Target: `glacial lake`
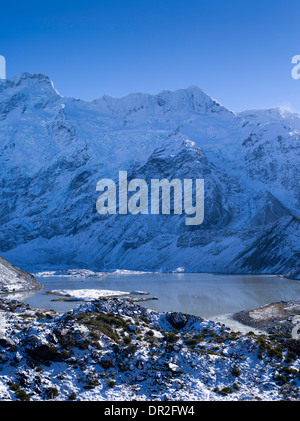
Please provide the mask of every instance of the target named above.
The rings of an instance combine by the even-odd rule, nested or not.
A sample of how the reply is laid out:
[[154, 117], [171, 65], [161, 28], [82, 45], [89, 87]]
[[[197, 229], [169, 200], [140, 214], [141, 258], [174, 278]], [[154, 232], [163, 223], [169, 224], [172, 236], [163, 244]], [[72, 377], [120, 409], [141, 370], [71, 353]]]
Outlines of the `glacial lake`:
[[76, 301], [71, 302], [51, 301], [57, 297], [50, 295], [45, 295], [45, 291], [54, 290], [102, 289], [117, 291], [144, 291], [149, 293], [149, 297], [155, 297], [159, 299], [138, 303], [148, 308], [158, 311], [174, 311], [197, 315], [214, 320], [222, 320], [222, 317], [242, 310], [255, 308], [273, 302], [283, 300], [300, 300], [300, 281], [288, 279], [279, 276], [267, 275], [243, 275], [196, 273], [169, 273], [117, 274], [113, 273], [100, 277], [94, 276], [90, 277], [82, 276], [35, 276], [44, 286], [43, 290], [33, 294], [15, 297], [35, 308], [53, 308], [59, 313], [63, 313], [83, 303]]

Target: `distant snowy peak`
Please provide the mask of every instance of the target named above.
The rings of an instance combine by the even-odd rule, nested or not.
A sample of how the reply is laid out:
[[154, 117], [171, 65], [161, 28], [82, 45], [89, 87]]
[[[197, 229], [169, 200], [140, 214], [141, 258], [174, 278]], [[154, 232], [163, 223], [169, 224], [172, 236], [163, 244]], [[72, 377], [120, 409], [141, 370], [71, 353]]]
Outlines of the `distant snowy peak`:
[[233, 114], [217, 101], [213, 99], [197, 86], [191, 86], [185, 89], [181, 89], [173, 91], [165, 90], [155, 95], [140, 93], [132, 93], [124, 97], [117, 98], [106, 95], [89, 103], [89, 102], [61, 96], [57, 91], [49, 77], [42, 74], [35, 74], [24, 72], [20, 76], [11, 78], [4, 81], [0, 81], [0, 113], [6, 113], [20, 106], [24, 111], [24, 106], [31, 106], [34, 108], [44, 108], [47, 104], [56, 102], [61, 103], [63, 98], [64, 106], [69, 103], [79, 102], [82, 107], [86, 107], [102, 114], [106, 114], [120, 117], [125, 120], [127, 117], [130, 122], [132, 118], [163, 116], [170, 112], [175, 115], [187, 115], [192, 113], [201, 114], [211, 113], [218, 114]]
[[57, 91], [49, 77], [42, 74], [33, 74], [25, 72], [20, 75], [20, 76], [5, 80], [0, 81], [0, 99], [1, 103], [6, 103], [10, 104], [15, 108], [19, 103], [26, 104], [24, 103], [31, 104], [35, 106], [41, 103], [47, 103], [52, 102], [60, 98], [61, 96]]
[[133, 93], [121, 98], [116, 98], [106, 95], [97, 100], [93, 101], [103, 112], [110, 110], [114, 115], [125, 116], [126, 114], [133, 113], [165, 114], [171, 111], [173, 112], [188, 113], [192, 112], [201, 113], [231, 113], [217, 101], [213, 99], [197, 86], [191, 86], [185, 89], [181, 89], [174, 91], [163, 91], [155, 95], [139, 93]]
[[[260, 109], [250, 110], [234, 113], [212, 98], [196, 85], [192, 85], [184, 89], [179, 89], [174, 91], [164, 90], [157, 94], [137, 93], [132, 93], [126, 96], [118, 98], [106, 95], [89, 103], [87, 101], [79, 100], [82, 103], [88, 104], [101, 112], [123, 117], [136, 113], [153, 114], [165, 114], [170, 112], [187, 114], [188, 113], [213, 113], [234, 115], [247, 122], [264, 124], [268, 123], [281, 121], [289, 123], [300, 131], [300, 115], [291, 112], [281, 107], [269, 109]], [[38, 73], [23, 72], [21, 75], [5, 80], [0, 80], [0, 103], [13, 97], [13, 102], [17, 102], [18, 99], [27, 97], [33, 104], [42, 98], [52, 102], [63, 98], [55, 88], [53, 83], [48, 76]], [[74, 101], [74, 98], [64, 97], [64, 102]]]
[[23, 72], [21, 75], [4, 80], [1, 80], [0, 83], [1, 90], [5, 88], [14, 88], [19, 87], [23, 88], [25, 87], [32, 88], [38, 86], [42, 88], [46, 86], [51, 89], [55, 89], [53, 83], [49, 77], [45, 75], [39, 73], [35, 73]]
[[263, 124], [282, 123], [296, 130], [300, 131], [300, 115], [297, 114], [283, 108], [277, 107], [278, 108], [265, 109], [247, 110], [236, 114], [245, 121], [248, 121], [255, 124]]
[[229, 112], [226, 108], [221, 105], [218, 101], [214, 100], [198, 87], [196, 86], [191, 86], [186, 89], [183, 89], [172, 92], [164, 91], [154, 97], [158, 100], [158, 105], [164, 105], [164, 103], [169, 105], [169, 108], [176, 109], [180, 109], [185, 108], [199, 112], [203, 113], [210, 112], [208, 113], [221, 112]]

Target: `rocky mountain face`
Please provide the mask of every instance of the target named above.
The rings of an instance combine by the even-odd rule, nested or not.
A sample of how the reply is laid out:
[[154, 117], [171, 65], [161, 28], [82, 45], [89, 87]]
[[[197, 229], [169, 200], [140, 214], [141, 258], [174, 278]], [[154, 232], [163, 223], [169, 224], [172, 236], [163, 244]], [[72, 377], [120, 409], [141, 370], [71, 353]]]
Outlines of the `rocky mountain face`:
[[[1, 197], [0, 220], [0, 252], [4, 257], [28, 270], [48, 267], [63, 268], [87, 268], [99, 270], [121, 269], [174, 271], [179, 268], [188, 271], [202, 271], [244, 273], [278, 273], [296, 277], [300, 277], [300, 187], [299, 162], [300, 116], [281, 109], [258, 110], [235, 113], [228, 110], [196, 86], [174, 92], [164, 91], [156, 95], [134, 94], [118, 99], [109, 96], [90, 102], [60, 96], [49, 79], [45, 75], [24, 73], [20, 77], [0, 82], [0, 191]], [[98, 215], [96, 208], [96, 184], [102, 177], [118, 181], [119, 171], [128, 171], [128, 179], [141, 178], [150, 183], [151, 179], [205, 179], [204, 222], [197, 226], [186, 226], [185, 221], [186, 215], [140, 215]]]
[[29, 273], [18, 268], [7, 261], [0, 256], [0, 294], [14, 293], [17, 292], [35, 290], [41, 289], [42, 285]]

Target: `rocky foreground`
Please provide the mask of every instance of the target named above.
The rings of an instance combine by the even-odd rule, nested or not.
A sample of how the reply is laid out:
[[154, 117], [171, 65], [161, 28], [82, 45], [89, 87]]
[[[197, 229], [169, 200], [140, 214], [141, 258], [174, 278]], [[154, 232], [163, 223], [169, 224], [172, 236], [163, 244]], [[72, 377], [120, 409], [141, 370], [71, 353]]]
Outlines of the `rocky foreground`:
[[0, 400], [195, 400], [300, 400], [300, 376], [299, 341], [286, 334], [257, 335], [251, 332], [244, 334], [232, 331], [223, 325], [194, 316], [177, 313], [158, 313], [144, 308], [123, 298], [106, 298], [85, 304], [61, 316], [50, 310], [36, 310], [19, 302], [5, 299], [0, 300]]

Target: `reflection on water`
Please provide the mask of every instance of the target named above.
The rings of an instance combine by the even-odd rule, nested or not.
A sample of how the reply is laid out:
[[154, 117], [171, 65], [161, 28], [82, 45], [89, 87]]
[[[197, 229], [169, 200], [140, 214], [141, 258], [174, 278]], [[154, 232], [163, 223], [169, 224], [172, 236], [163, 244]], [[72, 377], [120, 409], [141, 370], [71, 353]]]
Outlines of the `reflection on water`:
[[38, 290], [31, 290], [29, 291], [24, 291], [6, 294], [1, 294], [0, 297], [1, 298], [12, 300], [22, 301], [26, 301], [37, 294]]
[[156, 296], [159, 300], [146, 302], [140, 305], [159, 311], [178, 311], [201, 316], [205, 318], [210, 318], [247, 309], [255, 308], [271, 302], [283, 300], [300, 299], [300, 282], [270, 275], [234, 275], [198, 273], [148, 274], [121, 275], [113, 274], [101, 278], [93, 277], [39, 277], [40, 282], [45, 286], [43, 291], [38, 292], [33, 296], [25, 297], [21, 300], [34, 307], [47, 308], [52, 308], [60, 313], [65, 312], [81, 304], [77, 302], [52, 302], [53, 296], [43, 295], [45, 291], [52, 289], [102, 289], [127, 291], [138, 290], [149, 292], [151, 296]]

